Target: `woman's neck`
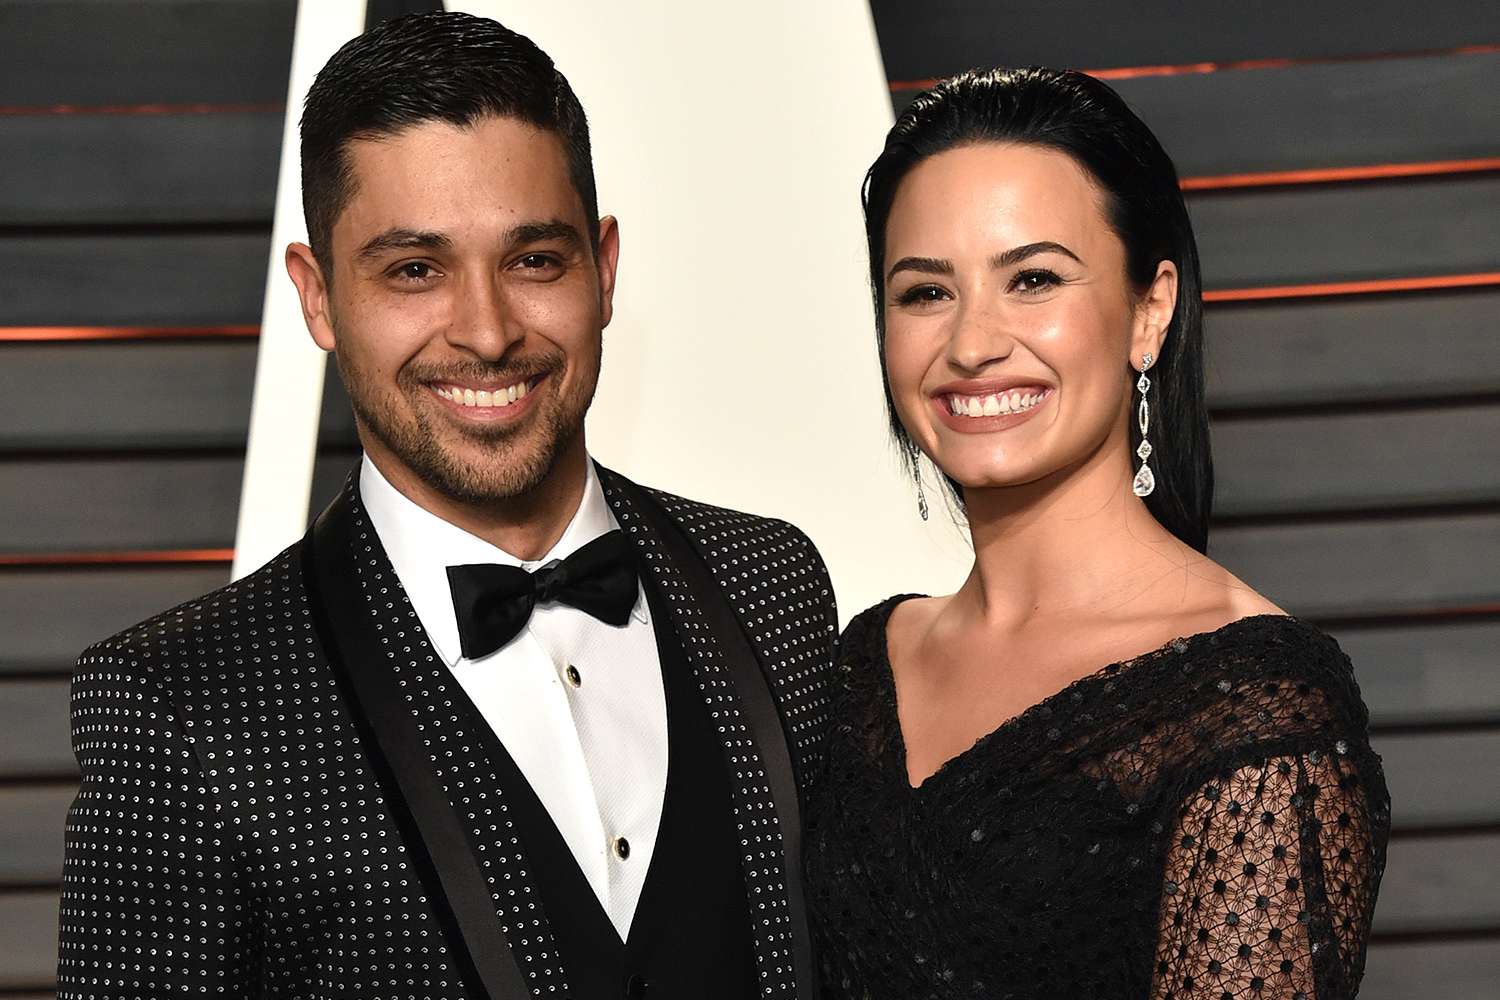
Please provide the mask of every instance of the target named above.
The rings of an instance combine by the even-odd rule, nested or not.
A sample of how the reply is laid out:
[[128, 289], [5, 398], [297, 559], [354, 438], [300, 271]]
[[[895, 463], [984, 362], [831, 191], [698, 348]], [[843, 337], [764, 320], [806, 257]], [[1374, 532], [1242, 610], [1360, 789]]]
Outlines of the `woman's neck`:
[[966, 615], [976, 615], [988, 626], [1012, 629], [1040, 617], [1123, 612], [1167, 572], [1181, 572], [1186, 548], [1153, 518], [1143, 501], [1129, 491], [1133, 473], [1124, 444], [1111, 440], [1081, 464], [1025, 486], [967, 490], [965, 498], [975, 557], [973, 570], [956, 597]]

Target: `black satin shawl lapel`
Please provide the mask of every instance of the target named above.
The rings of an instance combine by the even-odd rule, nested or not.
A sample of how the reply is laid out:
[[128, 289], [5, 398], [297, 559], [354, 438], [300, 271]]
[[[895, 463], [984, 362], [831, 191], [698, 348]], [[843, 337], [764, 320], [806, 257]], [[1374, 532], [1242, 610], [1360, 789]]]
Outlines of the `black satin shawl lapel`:
[[354, 568], [352, 483], [318, 518], [302, 543], [303, 571], [317, 634], [406, 846], [470, 996], [476, 1000], [524, 1000], [532, 996], [499, 923], [493, 899], [457, 814], [449, 803], [393, 674], [369, 667], [385, 663], [369, 612], [364, 606]]
[[[742, 623], [712, 575], [704, 554], [649, 493], [629, 480], [595, 464], [607, 498], [618, 519], [628, 526], [632, 519], [651, 534], [687, 587], [673, 587], [658, 559], [641, 559], [644, 568], [664, 591], [679, 592], [694, 606], [686, 610], [680, 601], [670, 601], [672, 616], [684, 653], [690, 660], [704, 656], [702, 646], [688, 638], [695, 633], [687, 616], [700, 615], [710, 631], [729, 674], [765, 769], [784, 851], [782, 877], [787, 891], [797, 995], [801, 1000], [816, 997], [816, 972], [803, 892], [801, 853], [802, 830], [798, 789], [786, 732], [764, 666], [749, 640]], [[699, 664], [700, 669], [714, 670], [713, 664]]]

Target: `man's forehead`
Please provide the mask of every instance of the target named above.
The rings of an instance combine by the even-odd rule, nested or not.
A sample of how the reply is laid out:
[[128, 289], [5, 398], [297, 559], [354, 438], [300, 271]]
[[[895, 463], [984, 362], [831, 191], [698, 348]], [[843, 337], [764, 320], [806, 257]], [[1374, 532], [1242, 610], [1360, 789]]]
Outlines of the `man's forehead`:
[[561, 135], [514, 117], [485, 115], [471, 122], [457, 123], [439, 119], [427, 119], [390, 130], [357, 135], [346, 141], [345, 152], [352, 168], [417, 159], [455, 160], [467, 158], [481, 165], [493, 164], [496, 160], [566, 160]]
[[442, 121], [424, 121], [395, 133], [354, 139], [348, 144], [351, 194], [339, 221], [363, 229], [382, 229], [394, 225], [418, 229], [447, 229], [481, 215], [499, 219], [568, 213], [582, 206], [573, 187], [562, 139], [555, 133], [515, 119], [490, 116], [465, 126]]

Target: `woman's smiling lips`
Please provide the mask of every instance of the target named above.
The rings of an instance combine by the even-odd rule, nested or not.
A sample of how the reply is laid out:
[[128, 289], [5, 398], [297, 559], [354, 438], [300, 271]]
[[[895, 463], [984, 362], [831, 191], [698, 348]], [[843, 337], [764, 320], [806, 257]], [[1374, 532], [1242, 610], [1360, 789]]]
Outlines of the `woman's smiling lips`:
[[1056, 392], [1051, 385], [1034, 379], [1006, 378], [964, 380], [943, 385], [929, 395], [929, 404], [943, 424], [960, 433], [987, 433], [1011, 428], [1030, 419]]

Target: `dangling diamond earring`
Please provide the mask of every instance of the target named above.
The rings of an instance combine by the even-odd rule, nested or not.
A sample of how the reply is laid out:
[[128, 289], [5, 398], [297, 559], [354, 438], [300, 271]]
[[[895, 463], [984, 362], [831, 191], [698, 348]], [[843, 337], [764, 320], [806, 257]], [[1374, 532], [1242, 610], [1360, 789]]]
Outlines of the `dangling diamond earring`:
[[929, 521], [929, 509], [924, 490], [921, 474], [920, 462], [921, 452], [913, 441], [910, 445], [910, 458], [913, 472], [913, 476], [918, 495], [918, 510], [923, 521]]
[[1138, 422], [1141, 435], [1141, 441], [1136, 452], [1141, 461], [1141, 465], [1133, 481], [1132, 490], [1135, 496], [1145, 498], [1154, 491], [1155, 485], [1154, 475], [1147, 462], [1153, 450], [1147, 438], [1150, 415], [1146, 394], [1152, 384], [1146, 373], [1155, 360], [1150, 353], [1145, 353], [1142, 358], [1142, 366], [1136, 386], [1141, 395], [1138, 412]]

